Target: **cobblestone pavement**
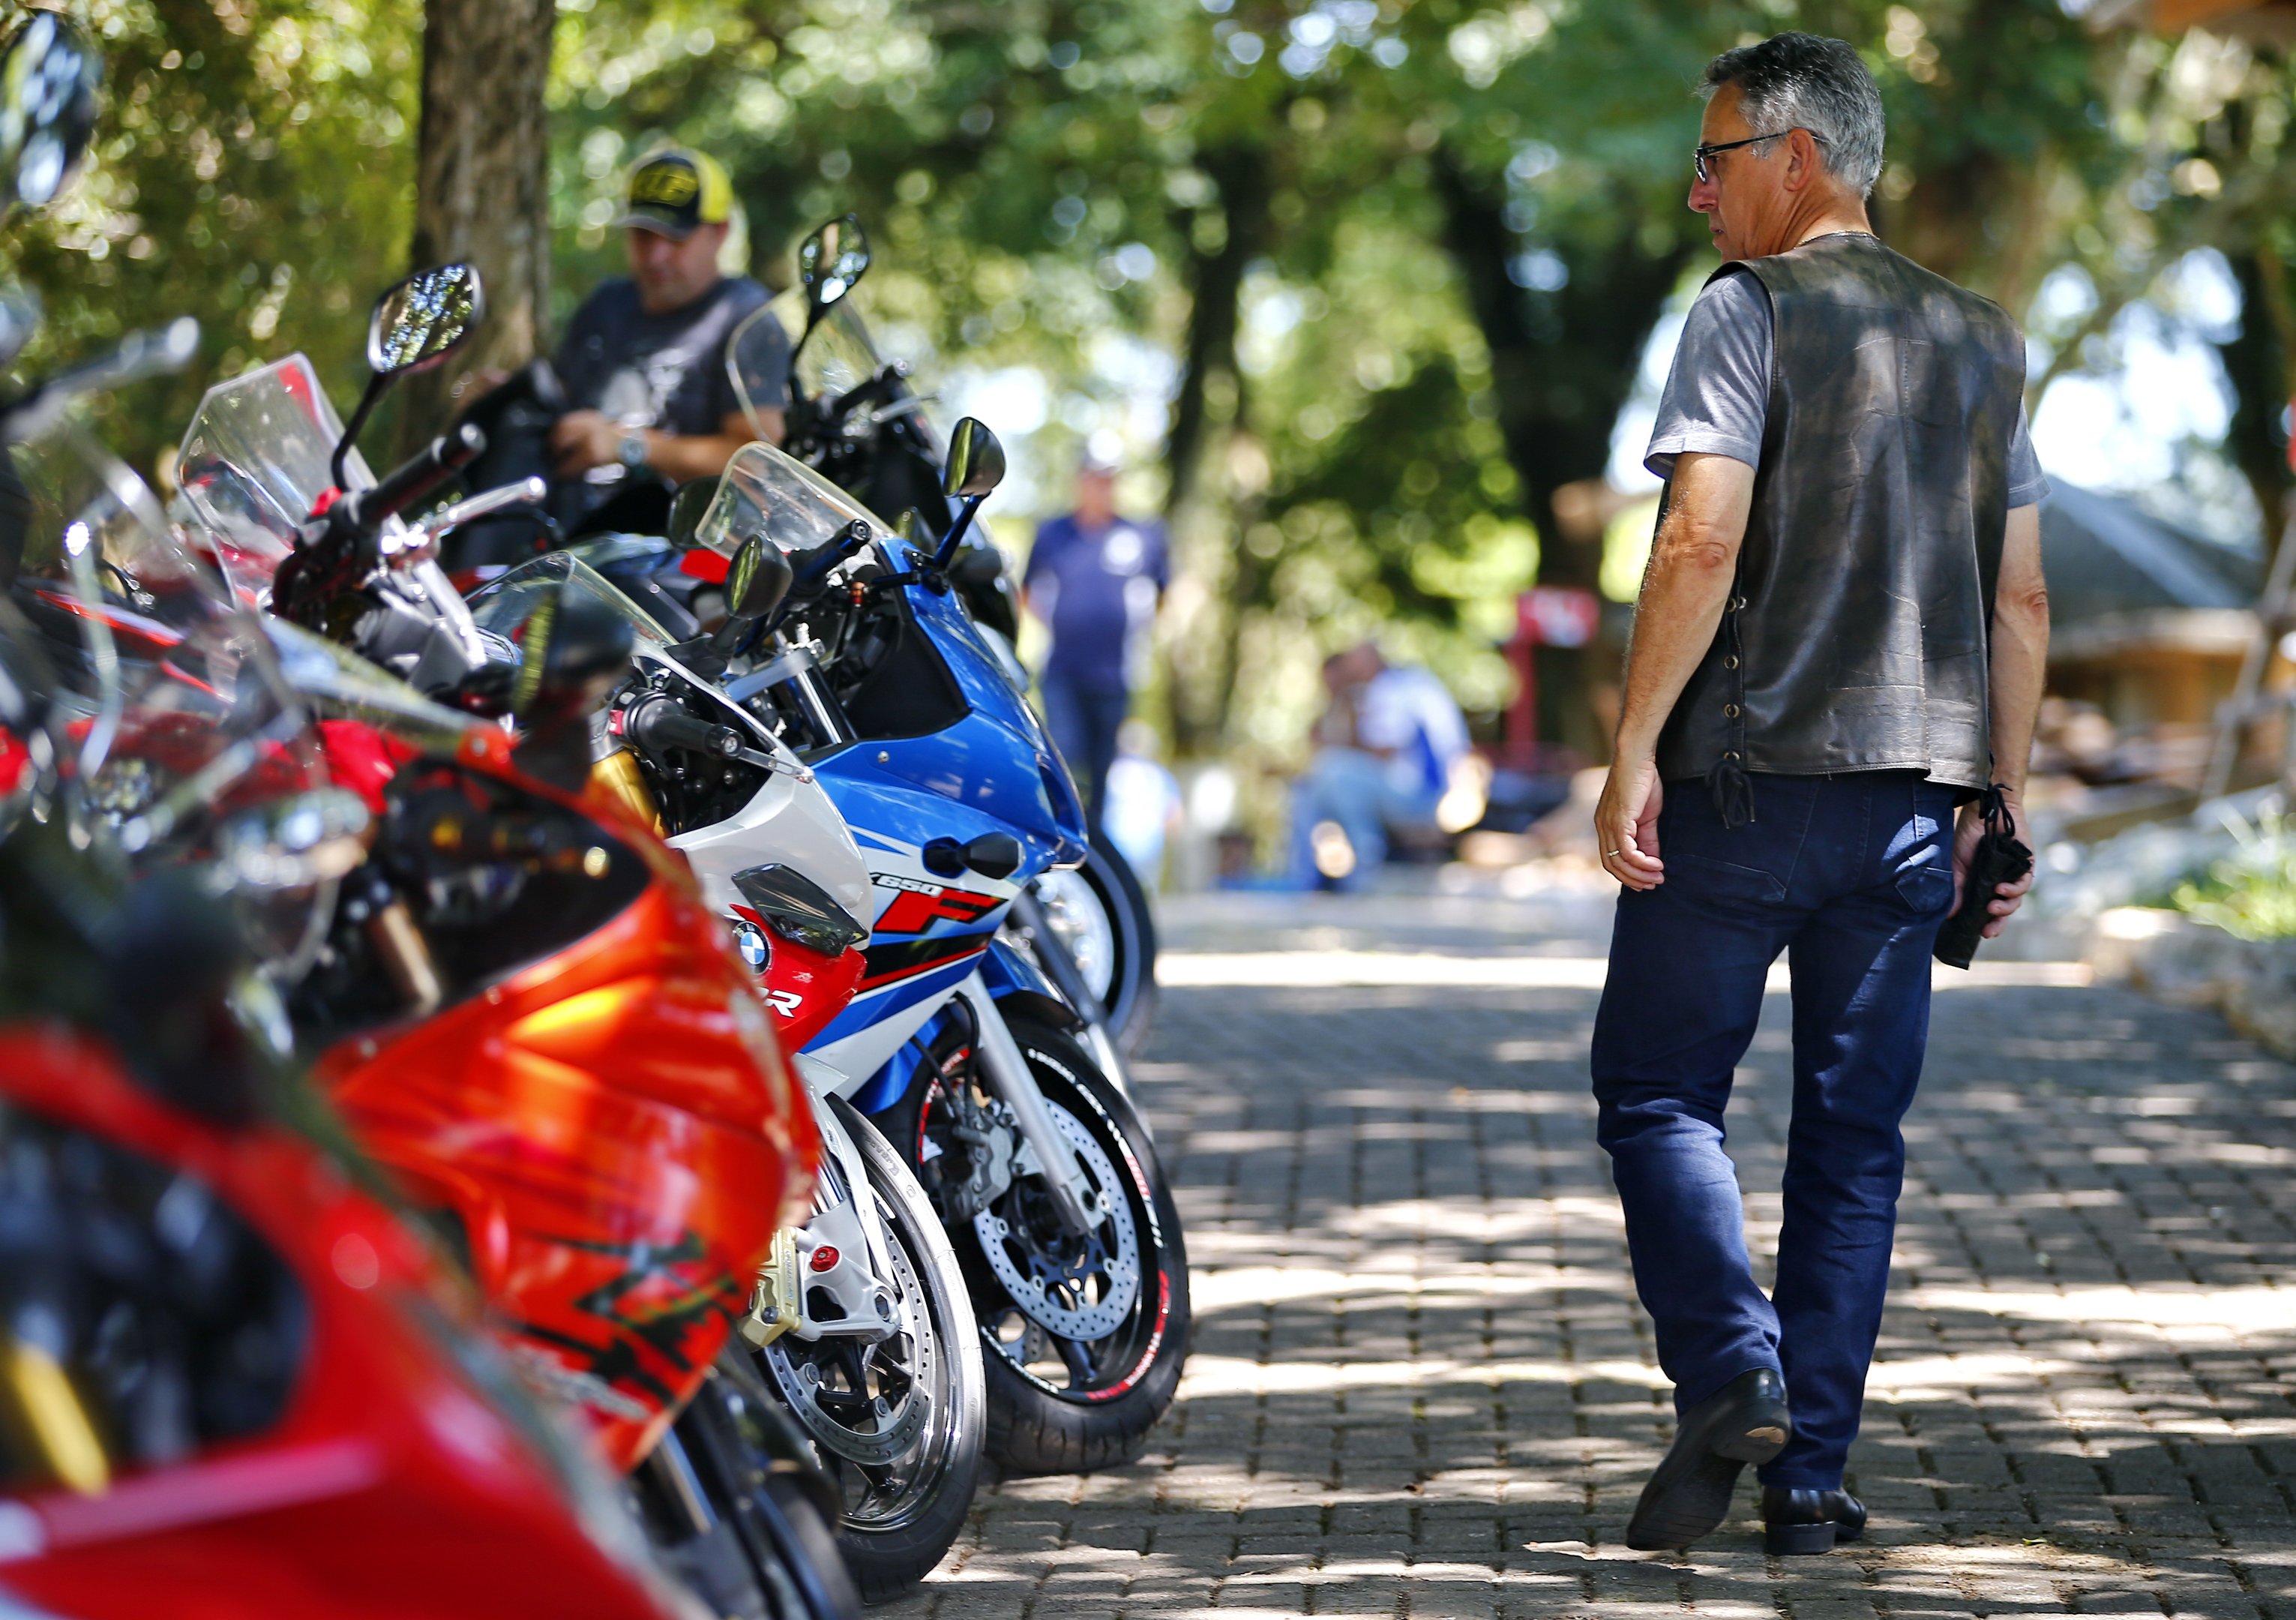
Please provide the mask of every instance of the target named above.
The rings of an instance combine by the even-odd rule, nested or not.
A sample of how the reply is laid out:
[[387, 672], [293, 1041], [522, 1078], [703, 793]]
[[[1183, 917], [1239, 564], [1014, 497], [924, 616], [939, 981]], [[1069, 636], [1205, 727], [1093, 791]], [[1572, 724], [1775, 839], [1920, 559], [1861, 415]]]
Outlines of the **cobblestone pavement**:
[[[1606, 905], [1564, 900], [1218, 899], [1174, 909], [1169, 988], [1139, 1075], [1190, 1233], [1198, 1330], [1182, 1399], [1138, 1465], [1091, 1478], [1006, 1479], [984, 1491], [958, 1551], [901, 1616], [1297, 1615], [1786, 1616], [1790, 1620], [2077, 1612], [2296, 1617], [2296, 1073], [2198, 1013], [2011, 966], [1938, 997], [1924, 1092], [1906, 1128], [1911, 1158], [1890, 1307], [1849, 1483], [1874, 1511], [1869, 1542], [1824, 1558], [1766, 1559], [1742, 1484], [1737, 1518], [1686, 1557], [1633, 1554], [1621, 1542], [1632, 1501], [1671, 1433], [1670, 1407], [1628, 1277], [1620, 1221], [1593, 1131], [1584, 1066]], [[1773, 995], [1732, 1118], [1757, 1246], [1774, 1245], [1789, 1061], [1783, 995]], [[1464, 989], [1391, 953], [1472, 952], [1485, 965]]]

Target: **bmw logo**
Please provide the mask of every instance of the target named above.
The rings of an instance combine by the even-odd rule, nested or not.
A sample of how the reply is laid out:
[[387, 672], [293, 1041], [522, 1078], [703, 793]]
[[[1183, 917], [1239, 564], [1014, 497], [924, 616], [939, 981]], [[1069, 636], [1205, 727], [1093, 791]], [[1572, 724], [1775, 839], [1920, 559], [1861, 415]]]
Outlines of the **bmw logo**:
[[744, 962], [752, 971], [762, 972], [766, 968], [770, 954], [769, 945], [763, 933], [752, 924], [742, 920], [734, 924], [733, 930], [734, 942]]

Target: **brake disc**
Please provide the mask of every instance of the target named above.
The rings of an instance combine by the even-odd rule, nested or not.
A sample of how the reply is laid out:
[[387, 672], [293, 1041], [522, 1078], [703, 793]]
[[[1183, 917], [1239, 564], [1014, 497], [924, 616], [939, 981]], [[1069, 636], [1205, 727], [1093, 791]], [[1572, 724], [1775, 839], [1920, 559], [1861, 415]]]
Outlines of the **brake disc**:
[[[892, 1238], [886, 1244], [898, 1309], [906, 1324], [902, 1329], [874, 1344], [827, 1336], [811, 1344], [785, 1334], [760, 1353], [786, 1402], [807, 1431], [826, 1449], [848, 1460], [873, 1466], [895, 1464], [914, 1448], [933, 1415], [932, 1389], [940, 1377], [940, 1352], [929, 1329], [922, 1287], [900, 1241]], [[881, 1395], [871, 1398], [864, 1428], [823, 1403], [867, 1393], [825, 1389], [822, 1373], [843, 1350], [857, 1353], [864, 1370], [892, 1365], [907, 1378], [907, 1389], [896, 1405]]]
[[[991, 1269], [1022, 1313], [1061, 1338], [1090, 1343], [1110, 1336], [1123, 1323], [1140, 1291], [1141, 1254], [1131, 1209], [1111, 1160], [1080, 1120], [1048, 1098], [1046, 1106], [1096, 1190], [1104, 1219], [1081, 1238], [1060, 1232], [1047, 1244], [1026, 1220], [1012, 1221], [994, 1208], [982, 1211], [973, 1221], [974, 1230]], [[1018, 1188], [1001, 1201], [1001, 1207], [1018, 1215]], [[1101, 1296], [1086, 1303], [1087, 1289], [1098, 1279]]]

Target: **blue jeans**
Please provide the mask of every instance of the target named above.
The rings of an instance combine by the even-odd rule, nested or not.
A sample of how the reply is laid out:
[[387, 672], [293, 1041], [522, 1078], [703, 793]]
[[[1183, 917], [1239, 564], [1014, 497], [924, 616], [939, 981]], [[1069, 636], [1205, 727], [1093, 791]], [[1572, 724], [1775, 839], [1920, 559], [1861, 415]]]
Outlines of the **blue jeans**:
[[1130, 694], [1121, 687], [1111, 690], [1077, 681], [1072, 676], [1047, 670], [1039, 680], [1043, 715], [1048, 731], [1075, 778], [1093, 825], [1098, 825], [1105, 796], [1108, 774], [1116, 755], [1119, 732], [1129, 711]]
[[[1772, 1367], [1784, 1374], [1795, 1430], [1787, 1448], [1759, 1473], [1765, 1485], [1840, 1487], [1882, 1315], [1905, 1158], [1899, 1123], [1915, 1092], [1927, 1037], [1932, 942], [1951, 905], [1953, 790], [1908, 772], [1753, 778], [1757, 820], [1726, 829], [1700, 780], [1669, 784], [1658, 827], [1666, 879], [1655, 891], [1621, 894], [1591, 1056], [1599, 1131], [1623, 1206], [1637, 1291], [1654, 1324], [1660, 1362], [1685, 1410], [1747, 1370]], [[1783, 949], [1792, 979], [1793, 1092], [1775, 1290], [1766, 1298], [1751, 1275], [1734, 1167], [1724, 1150], [1724, 1115], [1734, 1069], [1756, 1031], [1768, 968]]]
[[1432, 788], [1413, 793], [1398, 787], [1390, 777], [1388, 761], [1362, 749], [1319, 747], [1308, 769], [1292, 785], [1291, 814], [1291, 871], [1294, 880], [1308, 888], [1320, 882], [1313, 854], [1313, 828], [1323, 821], [1335, 822], [1344, 832], [1357, 860], [1352, 871], [1334, 885], [1346, 892], [1368, 888], [1385, 859], [1390, 830], [1431, 824], [1442, 794]]

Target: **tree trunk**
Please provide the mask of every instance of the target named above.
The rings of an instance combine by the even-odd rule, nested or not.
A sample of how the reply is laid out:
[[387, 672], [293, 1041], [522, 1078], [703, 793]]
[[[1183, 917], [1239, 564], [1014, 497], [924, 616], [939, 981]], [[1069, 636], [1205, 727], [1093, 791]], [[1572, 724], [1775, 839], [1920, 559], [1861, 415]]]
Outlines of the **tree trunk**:
[[416, 267], [464, 260], [479, 267], [487, 294], [488, 316], [469, 343], [439, 372], [413, 381], [401, 410], [406, 437], [416, 440], [437, 432], [446, 417], [453, 380], [480, 368], [514, 369], [545, 348], [548, 316], [550, 242], [546, 91], [554, 25], [555, 0], [426, 0], [416, 212], [410, 258]]
[[2292, 482], [2287, 440], [2282, 431], [2283, 415], [2296, 391], [2296, 327], [2286, 267], [2271, 248], [2262, 246], [2227, 254], [2243, 297], [2239, 335], [2218, 348], [2235, 399], [2225, 448], [2251, 485], [2261, 514], [2263, 547], [2267, 563], [2282, 539]]
[[[1273, 187], [1268, 152], [1259, 146], [1233, 146], [1206, 152], [1198, 161], [1219, 190], [1218, 213], [1191, 209], [1181, 222], [1193, 244], [1188, 273], [1191, 304], [1181, 374], [1172, 409], [1166, 448], [1168, 479], [1166, 514], [1176, 539], [1218, 516], [1226, 535], [1242, 531], [1239, 514], [1217, 512], [1230, 492], [1221, 488], [1203, 488], [1217, 415], [1234, 430], [1246, 424], [1244, 384], [1234, 354], [1245, 267], [1267, 245]], [[1192, 652], [1172, 647], [1168, 669], [1170, 718], [1176, 746], [1184, 756], [1216, 747], [1226, 736], [1243, 613], [1236, 572], [1246, 559], [1231, 545], [1213, 572], [1201, 570], [1210, 594], [1193, 609], [1202, 631], [1189, 637]], [[1229, 396], [1216, 403], [1215, 390]]]
[[[1570, 483], [1603, 475], [1609, 461], [1613, 424], [1634, 384], [1638, 359], [1657, 316], [1681, 274], [1690, 249], [1678, 242], [1658, 257], [1646, 253], [1630, 228], [1608, 243], [1559, 240], [1570, 279], [1554, 292], [1529, 292], [1515, 284], [1509, 267], [1521, 246], [1503, 217], [1502, 204], [1447, 153], [1437, 161], [1437, 187], [1445, 209], [1447, 243], [1460, 267], [1470, 305], [1488, 348], [1499, 423], [1508, 458], [1521, 482], [1523, 507], [1540, 530], [1538, 583], [1595, 589], [1602, 563], [1601, 535], [1578, 539], [1555, 512], [1555, 493]], [[1608, 749], [1591, 700], [1596, 649], [1541, 648], [1538, 654], [1539, 736], [1595, 759]], [[1626, 218], [1633, 205], [1622, 198], [1620, 216]]]
[[[1206, 444], [1210, 418], [1208, 388], [1216, 376], [1240, 389], [1234, 348], [1240, 317], [1240, 295], [1246, 266], [1264, 248], [1272, 190], [1267, 152], [1259, 147], [1231, 147], [1205, 152], [1198, 161], [1219, 190], [1217, 246], [1199, 246], [1189, 259], [1191, 305], [1182, 372], [1173, 407], [1167, 446], [1169, 477], [1167, 514], [1176, 514], [1193, 490]], [[1207, 222], [1201, 210], [1191, 210], [1185, 223], [1190, 238], [1200, 243]], [[1242, 420], [1240, 407], [1231, 419]]]

